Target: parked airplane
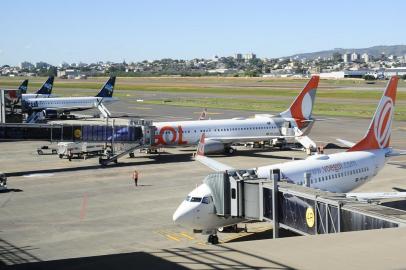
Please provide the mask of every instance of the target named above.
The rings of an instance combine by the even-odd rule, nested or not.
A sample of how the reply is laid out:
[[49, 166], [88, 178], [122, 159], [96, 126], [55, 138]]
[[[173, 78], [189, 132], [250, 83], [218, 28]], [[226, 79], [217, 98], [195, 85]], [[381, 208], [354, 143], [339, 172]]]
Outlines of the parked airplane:
[[18, 90], [19, 90], [21, 95], [18, 95], [18, 92], [14, 90], [9, 90], [8, 93], [8, 98], [7, 96], [8, 101], [14, 103], [12, 104], [17, 104], [20, 100], [21, 99], [22, 100], [30, 98], [45, 97], [49, 97], [52, 91], [54, 77], [49, 77], [47, 80], [37, 92], [32, 94], [28, 94], [26, 93], [28, 88], [28, 79], [25, 79], [17, 89]]
[[[307, 159], [260, 167], [251, 170], [260, 178], [270, 178], [270, 169], [280, 169], [281, 177], [289, 182], [301, 185], [305, 183], [304, 174], [310, 172], [310, 187], [328, 191], [346, 193], [356, 188], [370, 180], [379, 172], [390, 157], [406, 154], [401, 152], [397, 152], [389, 147], [396, 95], [398, 78], [392, 77], [387, 86], [364, 138], [357, 143], [352, 145], [348, 151], [329, 155], [319, 154], [308, 157]], [[216, 228], [228, 226], [241, 222], [241, 219], [226, 218], [217, 216], [214, 210], [214, 203], [211, 191], [208, 185], [202, 184], [192, 191], [177, 209], [173, 216], [175, 222], [200, 230], [211, 235], [209, 237], [213, 243], [217, 242]], [[213, 169], [219, 171], [235, 171], [235, 169], [226, 165], [204, 156], [205, 139], [203, 134], [199, 145], [196, 159]], [[368, 194], [356, 193], [347, 193], [346, 197], [354, 197], [363, 200], [372, 200], [382, 198], [406, 197], [406, 192], [377, 192]]]
[[54, 77], [50, 76], [41, 87], [40, 89], [39, 89], [34, 93], [27, 94], [27, 90], [28, 80], [24, 80], [23, 82], [18, 89], [21, 90], [22, 95], [22, 99], [23, 101], [28, 99], [37, 98], [49, 98], [51, 95], [54, 81]]
[[28, 112], [30, 114], [27, 120], [28, 123], [32, 123], [42, 119], [61, 116], [65, 116], [73, 111], [80, 111], [97, 108], [106, 116], [110, 114], [103, 103], [110, 103], [117, 100], [112, 98], [116, 77], [110, 77], [106, 83], [95, 97], [66, 97], [44, 98], [30, 98], [22, 101], [23, 106]]
[[306, 136], [310, 130], [314, 122], [312, 116], [312, 112], [319, 80], [319, 76], [313, 76], [288, 109], [278, 115], [261, 114], [257, 115], [253, 118], [239, 118], [215, 120], [206, 120], [166, 122], [156, 122], [152, 124], [157, 128], [155, 136], [155, 143], [154, 147], [180, 146], [197, 145], [200, 137], [204, 133], [206, 136], [205, 154], [224, 152], [232, 154], [235, 150], [232, 145], [236, 143], [247, 142], [255, 142], [273, 140], [273, 145], [282, 145], [289, 138], [294, 139], [301, 144], [307, 149], [315, 149], [316, 145], [311, 139]]

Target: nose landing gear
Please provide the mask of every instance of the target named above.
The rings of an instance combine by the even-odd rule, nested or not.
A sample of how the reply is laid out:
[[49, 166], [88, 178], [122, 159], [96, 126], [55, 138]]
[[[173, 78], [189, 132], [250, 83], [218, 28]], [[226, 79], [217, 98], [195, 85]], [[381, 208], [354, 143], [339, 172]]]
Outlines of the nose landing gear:
[[215, 245], [219, 243], [218, 236], [216, 234], [212, 234], [208, 236], [208, 243]]

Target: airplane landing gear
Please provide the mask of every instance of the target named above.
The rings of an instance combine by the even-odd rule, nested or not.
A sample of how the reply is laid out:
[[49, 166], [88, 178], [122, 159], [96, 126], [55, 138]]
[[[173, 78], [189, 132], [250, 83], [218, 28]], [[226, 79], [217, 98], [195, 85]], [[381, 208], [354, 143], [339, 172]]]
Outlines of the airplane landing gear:
[[234, 154], [236, 151], [236, 149], [232, 147], [227, 147], [225, 150], [226, 153], [230, 155]]
[[215, 245], [219, 243], [218, 236], [216, 234], [212, 234], [208, 236], [208, 243]]

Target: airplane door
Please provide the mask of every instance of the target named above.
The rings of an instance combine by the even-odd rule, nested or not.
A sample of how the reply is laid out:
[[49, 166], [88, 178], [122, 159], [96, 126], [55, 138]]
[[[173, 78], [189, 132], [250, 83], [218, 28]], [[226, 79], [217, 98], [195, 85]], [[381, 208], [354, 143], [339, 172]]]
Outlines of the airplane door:
[[294, 135], [294, 131], [292, 125], [290, 121], [286, 121], [282, 124], [281, 131], [281, 135], [286, 136], [292, 136]]
[[373, 176], [376, 176], [378, 174], [379, 170], [379, 161], [377, 157], [375, 156], [374, 155], [373, 162], [374, 166], [373, 171]]

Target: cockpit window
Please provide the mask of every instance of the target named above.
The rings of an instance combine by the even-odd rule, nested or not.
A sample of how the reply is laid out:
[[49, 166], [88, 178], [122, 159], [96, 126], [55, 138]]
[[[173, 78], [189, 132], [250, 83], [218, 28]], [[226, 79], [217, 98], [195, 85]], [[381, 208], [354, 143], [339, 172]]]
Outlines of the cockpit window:
[[186, 201], [188, 201], [189, 202], [191, 198], [191, 196], [187, 196], [185, 200]]
[[203, 196], [202, 203], [207, 204], [211, 203], [210, 202], [210, 198], [208, 197], [204, 197]]
[[202, 198], [200, 197], [192, 197], [190, 200], [190, 202], [201, 202]]

